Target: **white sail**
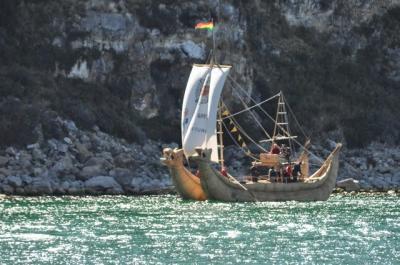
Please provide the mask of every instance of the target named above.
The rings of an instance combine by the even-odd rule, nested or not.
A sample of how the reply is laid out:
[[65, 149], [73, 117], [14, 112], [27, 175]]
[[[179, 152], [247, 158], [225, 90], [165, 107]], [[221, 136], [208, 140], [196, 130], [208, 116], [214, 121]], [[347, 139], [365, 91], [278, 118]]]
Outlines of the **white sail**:
[[188, 80], [184, 95], [182, 107], [181, 122], [181, 130], [182, 144], [188, 128], [191, 121], [197, 104], [196, 101], [200, 94], [200, 91], [203, 85], [206, 75], [211, 71], [210, 65], [193, 65], [191, 73]]
[[216, 133], [216, 121], [217, 117], [218, 105], [223, 87], [228, 74], [231, 67], [229, 66], [219, 66], [213, 68], [211, 72], [210, 88], [208, 110], [207, 141], [207, 147], [212, 149], [211, 157], [211, 161], [218, 162], [218, 150]]
[[218, 107], [218, 103], [225, 80], [231, 66], [226, 66], [220, 67], [214, 66], [209, 76], [207, 74], [201, 90], [200, 96], [195, 99], [196, 106], [185, 135], [183, 137], [182, 145], [186, 156], [194, 155], [196, 146], [204, 148], [208, 147], [213, 149], [213, 155], [212, 160], [218, 163], [218, 153], [216, 137], [216, 116]]

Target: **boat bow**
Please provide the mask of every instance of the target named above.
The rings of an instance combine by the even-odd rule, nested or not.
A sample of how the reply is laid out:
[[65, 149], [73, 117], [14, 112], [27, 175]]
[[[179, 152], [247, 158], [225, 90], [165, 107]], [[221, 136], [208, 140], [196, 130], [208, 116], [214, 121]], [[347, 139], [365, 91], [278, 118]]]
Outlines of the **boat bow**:
[[199, 178], [186, 169], [183, 163], [184, 154], [182, 149], [177, 149], [165, 148], [163, 151], [163, 156], [164, 157], [160, 158], [161, 162], [169, 168], [170, 174], [177, 191], [181, 197], [185, 199], [202, 200], [206, 200], [207, 198], [204, 192], [201, 187], [200, 180]]

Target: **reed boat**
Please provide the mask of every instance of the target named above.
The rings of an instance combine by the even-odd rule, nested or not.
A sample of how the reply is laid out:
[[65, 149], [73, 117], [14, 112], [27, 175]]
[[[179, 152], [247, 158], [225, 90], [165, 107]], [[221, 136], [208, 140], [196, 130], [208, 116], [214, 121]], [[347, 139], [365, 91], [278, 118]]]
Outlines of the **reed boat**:
[[201, 184], [206, 194], [209, 199], [230, 202], [273, 201], [286, 201], [290, 200], [301, 201], [323, 201], [328, 199], [335, 186], [339, 164], [339, 152], [342, 146], [341, 144], [337, 144], [336, 148], [332, 152], [317, 171], [309, 177], [305, 177], [304, 181], [292, 183], [273, 183], [266, 181], [240, 183], [233, 177], [229, 175], [227, 176], [222, 175], [221, 172], [211, 166], [210, 155], [211, 149], [200, 149], [198, 155], [193, 156], [193, 160], [198, 164], [201, 176]]
[[179, 195], [184, 199], [189, 199], [202, 201], [207, 199], [206, 195], [202, 189], [199, 177], [193, 174], [185, 167], [183, 162], [184, 156], [182, 149], [177, 149], [165, 148], [163, 151], [163, 157], [160, 159], [162, 163], [168, 167], [173, 183]]
[[[229, 75], [233, 66], [219, 64], [215, 56], [215, 42], [213, 33], [213, 46], [208, 64], [194, 64], [187, 83], [183, 99], [181, 117], [181, 127], [182, 149], [165, 149], [162, 160], [168, 167], [177, 190], [182, 197], [199, 200], [210, 199], [225, 201], [279, 201], [292, 200], [305, 201], [326, 200], [335, 186], [339, 163], [338, 159], [341, 146], [340, 142], [325, 160], [319, 158], [309, 150], [309, 138], [293, 113], [282, 91], [261, 101], [253, 99], [248, 89], [244, 89], [240, 84]], [[224, 157], [224, 138], [227, 134], [233, 143], [237, 145], [242, 153], [252, 159], [250, 180], [231, 176], [228, 172]], [[226, 84], [231, 86], [228, 102], [236, 96], [236, 102], [241, 104], [242, 108], [232, 113], [230, 108], [237, 108], [237, 104], [226, 104], [222, 96], [223, 89]], [[193, 159], [198, 165], [200, 179], [183, 166], [184, 157], [188, 160]], [[316, 157], [322, 165], [315, 173], [309, 174], [309, 155]], [[267, 112], [263, 105], [277, 99], [275, 118]], [[297, 126], [296, 133], [301, 133], [302, 140], [292, 133], [289, 123], [294, 121]], [[246, 115], [246, 126], [240, 125], [241, 115]], [[260, 130], [262, 139], [254, 139], [256, 129]], [[249, 117], [253, 119], [253, 124], [249, 126]], [[306, 144], [300, 143], [304, 139]]]

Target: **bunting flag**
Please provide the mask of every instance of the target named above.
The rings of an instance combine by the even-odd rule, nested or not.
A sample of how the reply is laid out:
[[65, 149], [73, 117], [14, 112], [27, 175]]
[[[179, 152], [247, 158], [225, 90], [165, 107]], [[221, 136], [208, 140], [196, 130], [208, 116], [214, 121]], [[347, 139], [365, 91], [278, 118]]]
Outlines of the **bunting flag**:
[[201, 22], [197, 24], [196, 23], [195, 29], [202, 29], [213, 30], [214, 26], [214, 24], [211, 20], [211, 22]]
[[[229, 124], [227, 127], [227, 128], [233, 137], [236, 139], [237, 143], [243, 150], [247, 155], [251, 155], [251, 153], [244, 140], [239, 130], [236, 126], [235, 123], [231, 117], [229, 119], [228, 117], [229, 123]], [[230, 111], [225, 108], [225, 109], [222, 113], [222, 117], [226, 117], [230, 116]]]

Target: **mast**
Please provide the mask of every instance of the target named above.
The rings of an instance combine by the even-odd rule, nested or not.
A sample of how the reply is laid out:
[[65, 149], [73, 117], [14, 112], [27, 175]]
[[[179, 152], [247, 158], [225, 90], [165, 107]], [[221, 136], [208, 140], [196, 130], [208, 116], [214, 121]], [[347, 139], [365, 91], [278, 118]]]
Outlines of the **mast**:
[[222, 170], [223, 167], [224, 169], [224, 155], [223, 150], [224, 146], [223, 143], [223, 139], [222, 118], [222, 105], [220, 100], [219, 103], [218, 120], [217, 118], [218, 126], [217, 133], [218, 137], [219, 145], [218, 144], [219, 150], [219, 162]]
[[[218, 109], [217, 126], [218, 124], [217, 131], [217, 137], [219, 156], [219, 162], [221, 169], [224, 168], [224, 153], [223, 148], [224, 150], [223, 139], [223, 130], [222, 125], [223, 127], [222, 120], [222, 106], [221, 99], [218, 103], [219, 111]], [[218, 65], [218, 64], [215, 57], [215, 34], [213, 29], [212, 31], [212, 51], [211, 60], [210, 64], [212, 69], [214, 66], [214, 64]], [[211, 20], [213, 25], [214, 25], [213, 17]]]
[[275, 142], [277, 140], [282, 140], [296, 138], [296, 136], [291, 136], [290, 133], [289, 126], [288, 117], [282, 91], [279, 94], [277, 110], [276, 114], [275, 123], [272, 139], [272, 142]]
[[[212, 56], [211, 60], [215, 62], [216, 62], [215, 57], [215, 38], [214, 29], [212, 29], [212, 42], [213, 42], [212, 46], [213, 44], [212, 48], [213, 46], [212, 51]], [[212, 20], [212, 25], [214, 25], [214, 22], [212, 17], [211, 22]]]

